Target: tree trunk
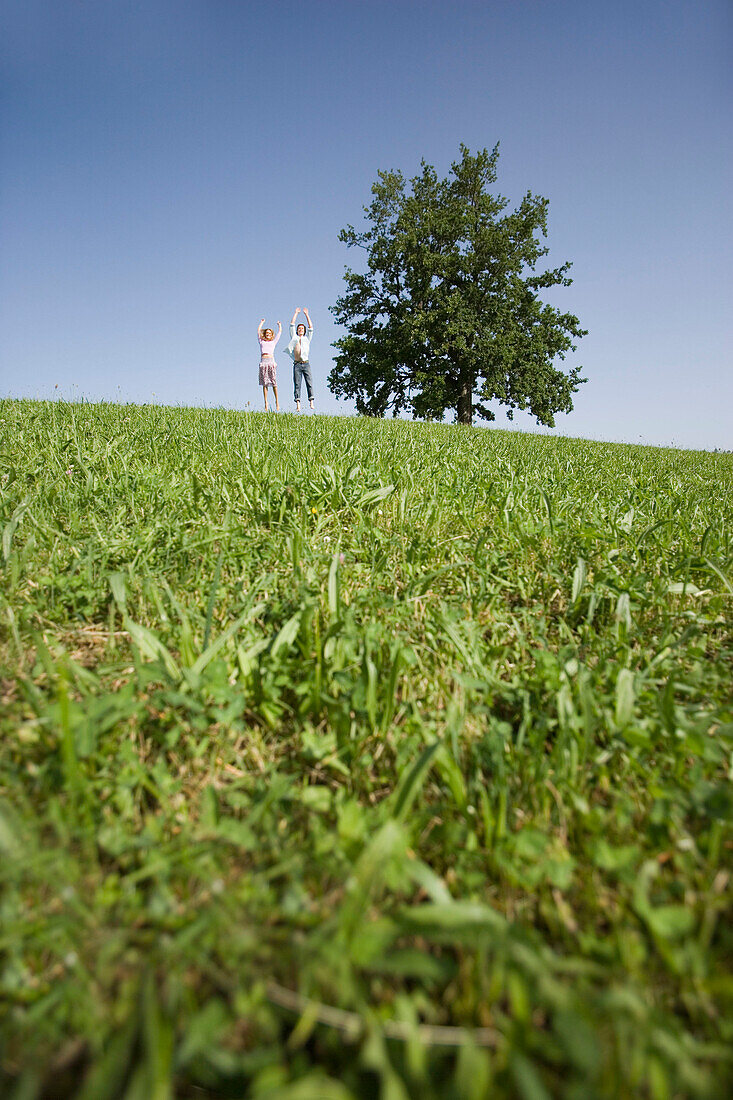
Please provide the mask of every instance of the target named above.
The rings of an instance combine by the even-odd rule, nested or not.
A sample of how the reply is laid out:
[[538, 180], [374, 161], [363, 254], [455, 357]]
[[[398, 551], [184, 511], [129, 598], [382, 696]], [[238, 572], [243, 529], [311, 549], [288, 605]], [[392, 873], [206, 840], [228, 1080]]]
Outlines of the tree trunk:
[[458, 424], [472, 426], [472, 387], [470, 378], [465, 376], [461, 380], [458, 398], [457, 415]]

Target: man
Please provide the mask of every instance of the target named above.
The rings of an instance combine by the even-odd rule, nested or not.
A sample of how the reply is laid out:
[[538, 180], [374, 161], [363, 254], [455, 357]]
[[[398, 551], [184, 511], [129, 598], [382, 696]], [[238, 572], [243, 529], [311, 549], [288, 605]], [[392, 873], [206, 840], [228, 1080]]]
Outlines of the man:
[[313, 328], [307, 307], [302, 309], [307, 321], [307, 331], [305, 324], [299, 323], [296, 329], [296, 318], [301, 311], [299, 306], [293, 314], [290, 325], [290, 341], [285, 352], [293, 359], [294, 398], [296, 405], [296, 411], [300, 413], [300, 403], [301, 381], [305, 380], [310, 409], [314, 409], [313, 387], [309, 360], [310, 344], [313, 333]]

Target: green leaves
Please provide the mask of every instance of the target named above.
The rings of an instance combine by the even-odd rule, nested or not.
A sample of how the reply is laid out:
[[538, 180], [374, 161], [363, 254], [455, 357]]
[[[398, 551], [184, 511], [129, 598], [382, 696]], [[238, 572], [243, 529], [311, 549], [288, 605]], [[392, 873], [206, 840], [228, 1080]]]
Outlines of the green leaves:
[[270, 654], [273, 659], [277, 657], [281, 650], [288, 648], [292, 645], [299, 632], [302, 616], [302, 612], [298, 611], [288, 619], [278, 632], [272, 644]]
[[120, 572], [116, 572], [109, 575], [109, 582], [111, 591], [116, 604], [123, 613], [126, 613], [127, 599], [127, 591], [124, 574]]
[[[1, 534], [24, 502], [31, 471], [34, 502], [17, 523], [4, 564], [0, 623], [0, 1037], [12, 1055], [0, 1091], [63, 1088], [110, 1100], [201, 1091], [211, 1095], [371, 1097], [378, 1090], [433, 1100], [519, 1096], [684, 1095], [699, 1100], [730, 1093], [726, 916], [732, 899], [728, 863], [732, 838], [729, 604], [733, 470], [727, 457], [373, 420], [275, 418], [223, 410], [143, 409], [5, 402], [12, 477], [0, 486]], [[384, 207], [383, 236], [402, 209], [399, 182], [385, 179]], [[430, 311], [404, 311], [401, 330], [416, 342], [429, 332]], [[460, 304], [446, 337], [470, 349], [470, 318]], [[433, 243], [447, 230], [427, 205], [414, 214]], [[59, 1085], [56, 1056], [84, 1049]], [[427, 258], [448, 277], [450, 251]], [[421, 243], [404, 228], [404, 248], [418, 257]], [[424, 195], [441, 188], [427, 172]], [[444, 371], [440, 401], [454, 383]]]
[[361, 509], [366, 510], [389, 497], [394, 492], [395, 486], [391, 484], [387, 485], [383, 485], [368, 491], [356, 501], [356, 507]]
[[447, 903], [434, 903], [401, 910], [399, 917], [402, 926], [443, 941], [452, 942], [457, 938], [462, 942], [481, 932], [504, 934], [507, 927], [505, 918], [498, 912], [487, 906], [473, 902], [452, 901]]
[[547, 200], [528, 193], [514, 213], [503, 215], [508, 200], [493, 194], [499, 146], [472, 154], [465, 145], [446, 179], [439, 179], [433, 167], [425, 163], [406, 189], [402, 175], [382, 172], [372, 188], [374, 199], [365, 212], [369, 225], [361, 234], [350, 225], [338, 235], [345, 244], [365, 248], [368, 275], [345, 270], [346, 291], [331, 310], [348, 333], [334, 343], [339, 352], [328, 382], [335, 393], [355, 398], [359, 413], [380, 416], [405, 410], [425, 419], [442, 419], [448, 409], [455, 410], [459, 423], [470, 424], [474, 413], [492, 421], [491, 402], [528, 410], [542, 423], [553, 425], [554, 412], [572, 410], [571, 396], [583, 380], [577, 367], [564, 373], [552, 364], [576, 346], [572, 341], [585, 335], [576, 318], [539, 301], [538, 291], [556, 285], [570, 285], [569, 264], [539, 272], [535, 264], [549, 251], [541, 242], [547, 231]]
[[584, 558], [578, 558], [573, 577], [571, 599], [574, 605], [578, 601], [586, 581], [587, 573], [587, 566]]
[[406, 773], [394, 795], [394, 806], [392, 810], [392, 816], [397, 820], [404, 820], [413, 802], [426, 778], [429, 767], [440, 746], [440, 742], [435, 742], [424, 750]]
[[406, 850], [406, 835], [402, 827], [394, 820], [388, 820], [378, 831], [363, 851], [346, 885], [346, 896], [339, 912], [338, 921], [340, 933], [348, 944], [360, 934], [367, 906], [373, 895], [383, 883], [385, 873], [389, 868], [391, 861], [403, 856]]
[[10, 519], [4, 526], [2, 530], [2, 545], [3, 559], [7, 563], [10, 556], [13, 538], [20, 523], [29, 506], [30, 501], [24, 501], [16, 507]]
[[659, 941], [670, 941], [683, 938], [691, 932], [696, 923], [695, 915], [689, 906], [678, 904], [669, 904], [653, 905], [649, 897], [652, 884], [659, 874], [658, 865], [649, 859], [641, 868], [637, 876], [634, 888], [634, 908], [653, 936]]
[[126, 630], [142, 654], [149, 659], [161, 662], [170, 678], [175, 682], [179, 682], [182, 676], [181, 670], [176, 660], [162, 641], [149, 629], [134, 622], [126, 615], [123, 621]]
[[616, 684], [616, 722], [623, 729], [631, 720], [633, 715], [635, 699], [635, 681], [634, 674], [628, 669], [620, 669]]
[[654, 935], [664, 940], [672, 940], [682, 938], [691, 932], [695, 925], [695, 915], [690, 909], [680, 905], [663, 905], [655, 908], [650, 908], [644, 912], [645, 921]]

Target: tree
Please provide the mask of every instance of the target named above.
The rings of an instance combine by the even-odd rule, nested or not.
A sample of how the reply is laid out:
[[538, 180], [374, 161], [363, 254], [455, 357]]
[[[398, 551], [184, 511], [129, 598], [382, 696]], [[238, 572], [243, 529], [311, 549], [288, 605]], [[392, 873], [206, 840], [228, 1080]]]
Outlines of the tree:
[[498, 147], [472, 154], [461, 144], [461, 159], [453, 164], [447, 179], [439, 179], [434, 168], [424, 162], [408, 188], [401, 172], [381, 171], [371, 189], [374, 199], [363, 211], [371, 225], [362, 233], [347, 225], [338, 236], [348, 246], [366, 250], [366, 273], [345, 270], [346, 291], [330, 310], [348, 333], [333, 344], [338, 351], [328, 382], [333, 393], [355, 399], [358, 413], [381, 416], [405, 410], [423, 419], [440, 419], [452, 408], [460, 424], [472, 424], [474, 413], [489, 421], [496, 419], [488, 403], [496, 400], [509, 409], [529, 410], [539, 423], [554, 427], [554, 413], [572, 411], [572, 395], [583, 381], [579, 366], [564, 372], [552, 363], [577, 346], [572, 341], [585, 335], [576, 317], [542, 302], [538, 292], [556, 285], [570, 286], [569, 264], [538, 272], [538, 261], [550, 251], [538, 239], [547, 233], [548, 200], [528, 192], [514, 212], [506, 214], [507, 198], [491, 195], [499, 154]]

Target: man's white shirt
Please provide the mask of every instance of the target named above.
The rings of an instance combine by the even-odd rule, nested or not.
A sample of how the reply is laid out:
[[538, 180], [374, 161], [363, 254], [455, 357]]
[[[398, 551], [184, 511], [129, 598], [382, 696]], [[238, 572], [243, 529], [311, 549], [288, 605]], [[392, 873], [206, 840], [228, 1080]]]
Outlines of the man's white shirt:
[[[297, 325], [291, 323], [289, 329], [291, 338], [285, 352], [295, 361], [297, 350], [298, 342], [300, 342], [300, 359], [303, 361], [309, 361], [310, 342], [312, 338], [313, 332], [312, 326], [307, 328], [306, 334], [302, 336], [297, 336]], [[303, 322], [298, 323], [303, 325]]]

